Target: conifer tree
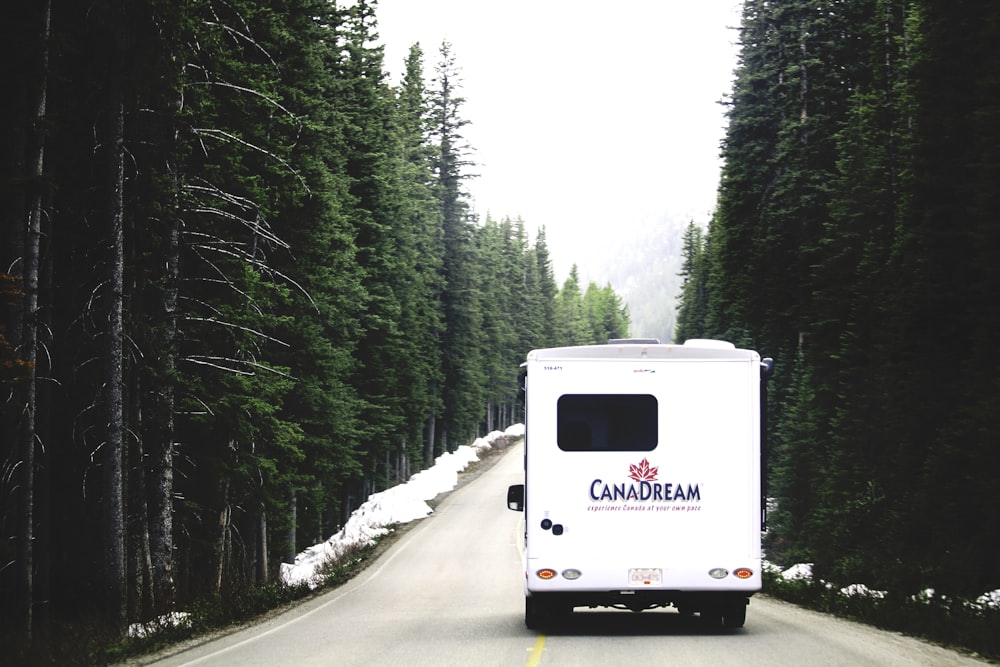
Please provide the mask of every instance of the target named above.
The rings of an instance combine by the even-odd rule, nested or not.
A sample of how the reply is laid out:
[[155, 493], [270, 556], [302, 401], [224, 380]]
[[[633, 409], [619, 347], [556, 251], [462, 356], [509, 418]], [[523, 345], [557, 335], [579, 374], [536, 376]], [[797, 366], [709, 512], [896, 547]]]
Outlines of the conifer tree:
[[362, 333], [356, 352], [358, 364], [352, 383], [364, 401], [358, 434], [365, 457], [365, 475], [357, 494], [360, 499], [395, 479], [394, 465], [385, 461], [398, 457], [399, 444], [406, 431], [403, 405], [410, 397], [399, 373], [408, 363], [403, 354], [402, 305], [397, 288], [400, 282], [400, 226], [396, 216], [397, 207], [392, 153], [399, 149], [391, 133], [395, 102], [391, 91], [384, 81], [382, 46], [376, 46], [374, 7], [365, 1], [349, 8], [345, 39], [347, 55], [342, 65], [343, 86], [334, 101], [345, 123], [346, 165], [350, 196], [345, 206], [356, 230], [357, 261], [361, 272], [364, 298], [360, 308]]
[[346, 490], [359, 473], [361, 402], [352, 381], [358, 366], [354, 355], [361, 333], [361, 309], [365, 302], [355, 240], [357, 231], [350, 218], [350, 184], [347, 161], [349, 140], [344, 125], [345, 110], [336, 103], [355, 99], [347, 94], [354, 84], [340, 44], [349, 39], [352, 18], [347, 11], [319, 1], [288, 14], [289, 27], [276, 49], [287, 64], [285, 93], [304, 122], [288, 140], [294, 172], [286, 172], [274, 191], [283, 195], [276, 224], [290, 251], [277, 256], [279, 271], [297, 282], [285, 295], [289, 317], [279, 321], [276, 336], [288, 346], [275, 351], [275, 360], [288, 367], [295, 380], [283, 405], [281, 416], [301, 428], [302, 438], [296, 453], [278, 465], [283, 481], [273, 490], [274, 502], [282, 501], [287, 519], [275, 523], [285, 537], [282, 544], [275, 544], [275, 556], [285, 556], [313, 542], [317, 536], [332, 533], [342, 520]]
[[483, 371], [478, 364], [482, 343], [481, 337], [482, 323], [481, 296], [476, 274], [477, 262], [470, 213], [463, 195], [463, 181], [471, 176], [465, 171], [469, 165], [468, 148], [461, 130], [469, 122], [460, 115], [465, 99], [460, 96], [461, 81], [457, 64], [449, 43], [445, 41], [442, 45], [430, 96], [431, 140], [437, 149], [434, 164], [442, 222], [444, 248], [443, 265], [444, 288], [442, 299], [446, 323], [442, 345], [444, 366], [444, 424], [441, 433], [442, 449], [447, 450], [454, 448], [448, 438], [461, 439], [475, 434], [482, 417], [485, 395]]
[[581, 290], [578, 269], [575, 263], [571, 268], [570, 273], [556, 297], [556, 345], [565, 346], [580, 345], [592, 343], [592, 332], [588, 324], [583, 305], [583, 294]]
[[405, 73], [396, 95], [396, 134], [399, 144], [397, 209], [394, 215], [400, 265], [393, 280], [401, 307], [401, 352], [404, 360], [400, 369], [401, 392], [407, 397], [404, 406], [404, 422], [408, 429], [403, 435], [408, 444], [408, 455], [415, 468], [433, 459], [433, 419], [442, 412], [443, 374], [440, 344], [444, 324], [441, 302], [443, 286], [443, 233], [440, 210], [435, 197], [432, 169], [433, 149], [427, 139], [428, 110], [421, 47], [414, 43], [407, 54]]
[[539, 306], [535, 319], [539, 338], [536, 347], [550, 347], [558, 344], [557, 328], [557, 298], [558, 290], [549, 253], [545, 228], [541, 227], [538, 231], [532, 253], [534, 261], [534, 270], [535, 282], [530, 288], [532, 293], [537, 295]]
[[629, 319], [628, 308], [614, 291], [610, 283], [606, 283], [604, 287], [599, 287], [595, 282], [591, 281], [582, 297], [583, 309], [589, 331], [589, 342], [593, 344], [600, 344], [616, 338], [627, 338], [629, 334]]
[[[987, 368], [981, 332], [990, 328], [989, 309], [979, 296], [994, 292], [997, 272], [979, 259], [995, 251], [995, 237], [981, 216], [992, 190], [984, 183], [996, 157], [968, 133], [996, 134], [995, 115], [976, 101], [996, 83], [985, 74], [996, 52], [983, 46], [995, 35], [995, 9], [946, 7], [935, 1], [855, 0], [824, 7], [790, 1], [745, 3], [741, 58], [729, 115], [720, 198], [707, 243], [708, 333], [797, 361], [775, 381], [775, 495], [779, 497], [771, 553], [812, 560], [821, 576], [846, 583], [863, 580], [903, 593], [932, 585], [966, 594], [996, 585], [973, 548], [943, 549], [938, 546], [963, 541], [984, 545], [997, 521], [962, 509], [976, 470], [996, 468], [995, 452], [976, 446], [997, 425], [977, 411], [996, 386], [973, 369]], [[686, 328], [698, 298], [685, 283], [681, 323]], [[899, 553], [913, 554], [920, 567], [898, 568]], [[989, 493], [981, 493], [974, 504], [995, 507]], [[957, 561], [968, 577], [952, 578]], [[687, 238], [686, 259], [695, 257]], [[918, 540], [929, 531], [939, 538]]]
[[701, 229], [691, 221], [686, 229], [683, 240], [681, 276], [683, 280], [678, 310], [677, 323], [674, 336], [675, 341], [682, 343], [687, 339], [707, 337], [708, 277], [707, 243]]

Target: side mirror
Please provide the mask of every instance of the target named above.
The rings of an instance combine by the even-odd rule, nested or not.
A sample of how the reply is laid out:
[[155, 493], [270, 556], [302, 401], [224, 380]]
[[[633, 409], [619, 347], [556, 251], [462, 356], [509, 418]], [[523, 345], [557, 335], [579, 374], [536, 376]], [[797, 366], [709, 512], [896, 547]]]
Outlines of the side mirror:
[[524, 511], [524, 485], [522, 484], [508, 486], [507, 499], [507, 508], [514, 511]]

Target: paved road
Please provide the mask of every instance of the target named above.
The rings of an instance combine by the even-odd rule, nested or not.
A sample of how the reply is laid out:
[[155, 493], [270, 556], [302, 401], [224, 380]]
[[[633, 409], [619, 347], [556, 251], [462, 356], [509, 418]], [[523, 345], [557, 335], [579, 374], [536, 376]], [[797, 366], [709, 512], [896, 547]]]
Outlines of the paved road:
[[814, 613], [777, 601], [755, 596], [749, 608], [746, 627], [734, 632], [709, 632], [693, 618], [666, 611], [641, 612], [598, 611], [576, 612], [572, 624], [544, 635], [524, 628], [518, 538], [521, 515], [505, 509], [506, 485], [521, 481], [522, 450], [517, 446], [480, 477], [450, 494], [433, 515], [408, 531], [368, 569], [349, 584], [259, 625], [218, 639], [189, 646], [152, 665], [327, 666], [521, 666], [704, 665], [886, 666], [967, 665], [986, 664], [923, 642]]

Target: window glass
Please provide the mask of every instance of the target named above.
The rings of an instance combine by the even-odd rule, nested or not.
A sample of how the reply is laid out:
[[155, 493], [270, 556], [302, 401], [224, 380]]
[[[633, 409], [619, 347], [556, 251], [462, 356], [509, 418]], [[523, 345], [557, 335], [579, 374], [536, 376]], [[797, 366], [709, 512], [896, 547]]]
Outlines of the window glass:
[[652, 451], [657, 445], [657, 400], [653, 395], [609, 394], [569, 394], [559, 397], [557, 407], [557, 442], [560, 449], [567, 451]]

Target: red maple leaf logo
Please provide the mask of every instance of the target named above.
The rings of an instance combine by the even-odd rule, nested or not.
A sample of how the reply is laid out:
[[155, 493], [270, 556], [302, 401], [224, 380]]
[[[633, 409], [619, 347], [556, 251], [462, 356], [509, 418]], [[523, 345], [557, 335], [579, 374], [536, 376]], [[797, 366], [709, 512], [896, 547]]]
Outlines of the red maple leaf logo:
[[656, 481], [658, 473], [658, 467], [650, 466], [648, 461], [645, 457], [639, 464], [630, 464], [630, 468], [629, 477], [637, 482], [648, 481]]

